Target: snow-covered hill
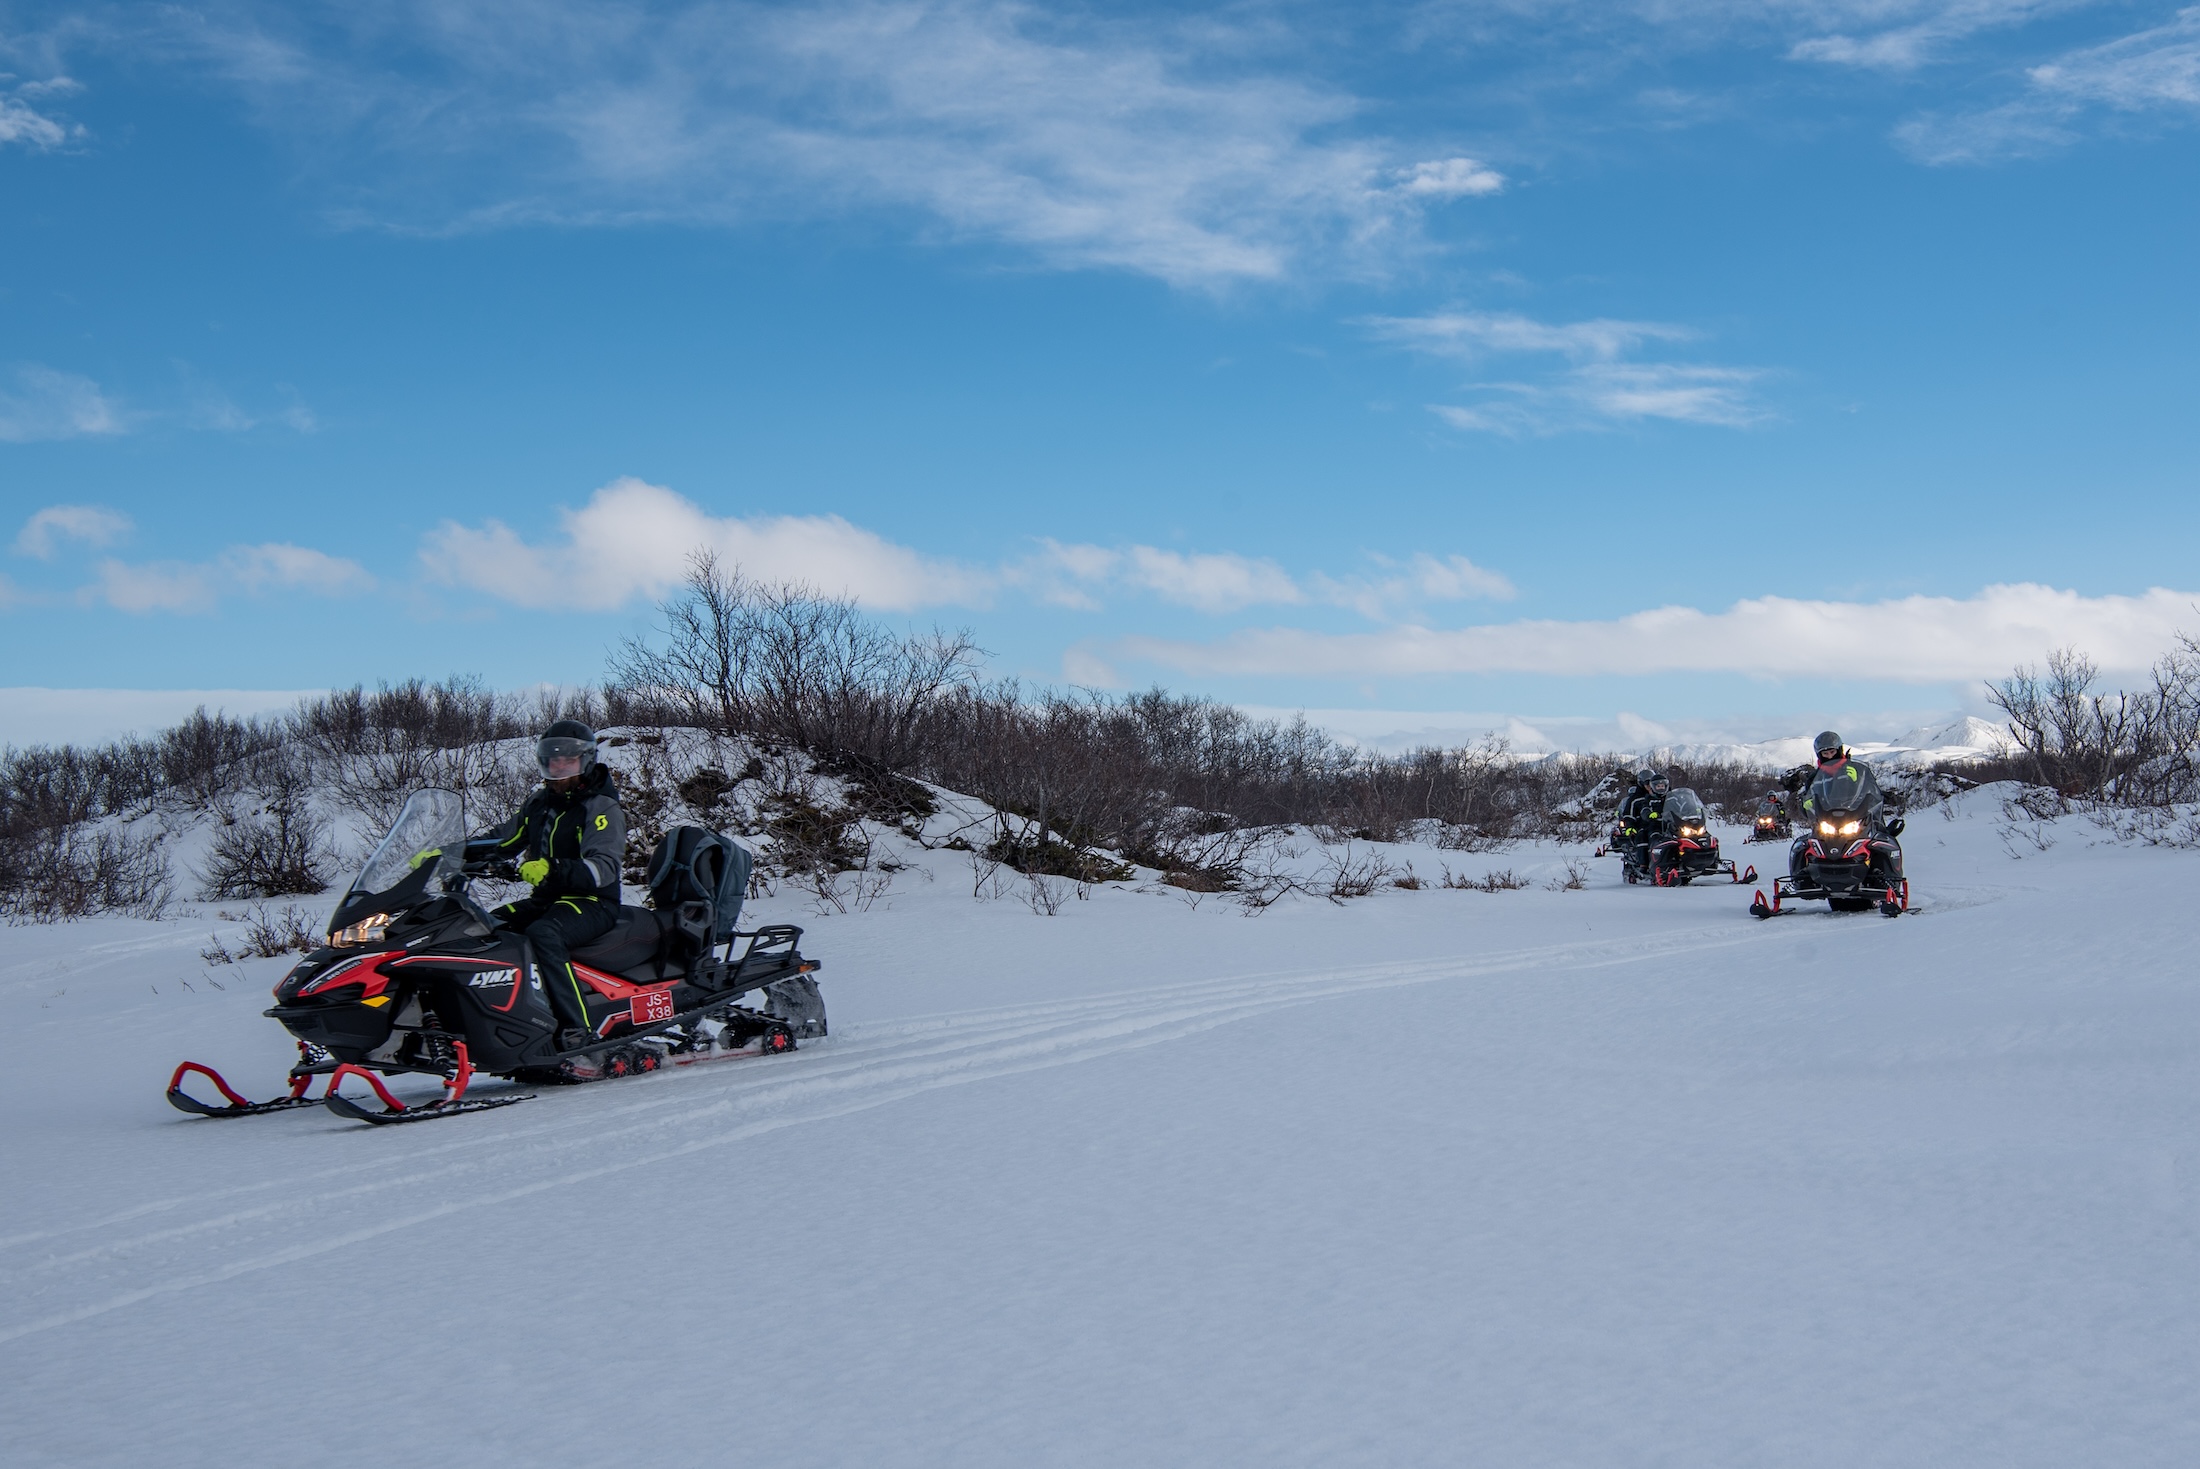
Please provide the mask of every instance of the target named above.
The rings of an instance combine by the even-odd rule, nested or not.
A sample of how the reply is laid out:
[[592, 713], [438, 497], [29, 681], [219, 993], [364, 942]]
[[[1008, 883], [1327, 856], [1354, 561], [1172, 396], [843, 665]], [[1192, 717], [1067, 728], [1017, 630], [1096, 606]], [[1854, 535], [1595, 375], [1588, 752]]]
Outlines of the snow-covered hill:
[[2200, 854], [2115, 844], [2082, 817], [2013, 826], [1992, 787], [1912, 818], [1913, 916], [1747, 918], [1748, 888], [1630, 889], [1580, 849], [1360, 848], [1426, 878], [1512, 876], [1493, 891], [1389, 887], [1347, 904], [1290, 896], [1256, 917], [1223, 898], [1102, 884], [1047, 916], [1014, 890], [974, 900], [969, 854], [910, 847], [889, 891], [843, 915], [785, 885], [749, 915], [807, 924], [835, 1033], [793, 1055], [551, 1092], [509, 1110], [378, 1132], [312, 1110], [229, 1123], [181, 1118], [158, 1095], [177, 1058], [212, 1061], [256, 1094], [274, 1090], [289, 1056], [264, 999], [284, 962], [200, 963], [215, 916], [0, 929], [0, 1012], [13, 1046], [0, 1076], [0, 1397], [8, 1463], [27, 1465], [377, 1465], [425, 1456], [468, 1465], [1766, 1465], [2175, 1465], [2200, 1458], [2190, 1365], [2200, 1345], [2200, 1223], [2190, 1156], [2200, 1112], [2200, 1007], [2182, 914]]
[[[1925, 768], [1941, 762], [1961, 762], [2005, 755], [2013, 745], [2007, 727], [1972, 716], [1958, 716], [1941, 723], [1919, 727], [1888, 740], [1856, 739], [1849, 748], [1872, 763], [1901, 768]], [[1643, 752], [1650, 759], [1662, 761], [1735, 763], [1771, 769], [1789, 768], [1812, 760], [1814, 732], [1753, 743], [1719, 742], [1657, 746]]]

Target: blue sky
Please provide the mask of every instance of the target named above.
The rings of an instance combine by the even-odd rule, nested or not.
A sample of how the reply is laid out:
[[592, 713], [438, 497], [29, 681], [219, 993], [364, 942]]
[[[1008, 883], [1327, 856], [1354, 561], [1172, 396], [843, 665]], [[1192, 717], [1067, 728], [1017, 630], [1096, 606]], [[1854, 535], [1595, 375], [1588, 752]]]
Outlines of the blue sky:
[[[1188, 6], [445, 4], [0, 7], [0, 685], [70, 689], [287, 690], [465, 670], [505, 685], [590, 681], [699, 544], [911, 621], [970, 626], [1003, 674], [1119, 686], [1159, 682], [1259, 705], [1466, 724], [1498, 713], [1763, 733], [1830, 716], [1880, 724], [1978, 703], [1979, 681], [2065, 642], [2128, 670], [2200, 623], [2191, 558], [2200, 511], [2200, 8], [2068, 0]], [[73, 729], [49, 698], [0, 737]]]

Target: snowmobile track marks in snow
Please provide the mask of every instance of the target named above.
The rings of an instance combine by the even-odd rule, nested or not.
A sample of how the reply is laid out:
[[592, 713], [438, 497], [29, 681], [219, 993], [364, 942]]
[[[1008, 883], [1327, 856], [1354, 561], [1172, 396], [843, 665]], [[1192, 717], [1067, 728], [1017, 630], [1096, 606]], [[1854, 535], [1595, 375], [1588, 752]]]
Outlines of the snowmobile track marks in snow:
[[[208, 1219], [127, 1234], [0, 1273], [0, 1342], [16, 1340], [164, 1296], [311, 1259], [448, 1217], [665, 1164], [804, 1124], [824, 1122], [936, 1091], [1126, 1054], [1283, 1010], [1392, 989], [1534, 971], [1556, 972], [1658, 962], [1660, 956], [1756, 942], [1785, 947], [1778, 930], [1724, 922], [1661, 935], [1578, 941], [1478, 956], [1307, 971], [1223, 976], [1150, 989], [859, 1026], [821, 1046], [754, 1067], [671, 1069], [635, 1079], [613, 1094], [583, 1088], [546, 1097], [544, 1107], [428, 1145], [366, 1143], [382, 1129], [359, 1130], [367, 1156], [354, 1155], [325, 1169], [150, 1203], [70, 1229], [14, 1237], [10, 1247], [65, 1233], [72, 1238], [175, 1210], [282, 1187], [286, 1194]], [[326, 1216], [338, 1200], [351, 1218], [387, 1211], [340, 1233], [298, 1238], [296, 1219]], [[173, 1245], [192, 1238], [205, 1268], [189, 1270]], [[54, 1310], [55, 1293], [80, 1297]]]

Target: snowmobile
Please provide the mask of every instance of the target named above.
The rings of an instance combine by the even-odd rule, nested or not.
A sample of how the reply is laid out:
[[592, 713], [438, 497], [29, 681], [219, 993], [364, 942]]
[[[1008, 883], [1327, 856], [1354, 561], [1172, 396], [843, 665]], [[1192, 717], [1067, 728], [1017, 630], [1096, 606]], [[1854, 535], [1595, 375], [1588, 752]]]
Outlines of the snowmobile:
[[1792, 839], [1793, 827], [1785, 806], [1778, 794], [1769, 792], [1758, 804], [1750, 835], [1744, 839], [1746, 843], [1772, 842]]
[[[501, 924], [468, 893], [474, 878], [515, 876], [506, 862], [464, 862], [463, 807], [454, 792], [430, 788], [413, 794], [332, 913], [326, 944], [308, 954], [277, 984], [268, 1016], [281, 1022], [299, 1047], [287, 1097], [254, 1103], [239, 1094], [212, 1068], [189, 1060], [176, 1067], [166, 1095], [172, 1106], [200, 1116], [233, 1118], [320, 1104], [350, 1119], [380, 1124], [408, 1122], [516, 1104], [535, 1094], [468, 1095], [481, 1072], [533, 1085], [588, 1082], [728, 1056], [783, 1053], [828, 1030], [815, 975], [821, 965], [798, 952], [802, 929], [787, 924], [734, 932], [750, 865], [746, 851], [719, 834], [678, 827], [659, 840], [650, 869], [652, 909], [622, 906], [614, 929], [571, 954], [589, 1021], [580, 1043], [550, 1007], [529, 940]], [[381, 1078], [402, 1073], [437, 1077], [445, 1090], [435, 1101], [402, 1104]], [[364, 1081], [383, 1105], [370, 1109], [337, 1090], [348, 1077]], [[193, 1072], [206, 1077], [226, 1101], [210, 1104], [182, 1090]], [[329, 1078], [322, 1098], [308, 1096], [316, 1077]]]
[[[1761, 889], [1752, 897], [1751, 915], [1763, 919], [1797, 911], [1786, 905], [1788, 900], [1825, 900], [1834, 912], [1862, 912], [1876, 905], [1885, 917], [1898, 917], [1909, 909], [1909, 887], [1903, 872], [1901, 847], [1897, 841], [1905, 822], [1898, 813], [1876, 823], [1870, 810], [1826, 806], [1814, 800], [1817, 813], [1806, 833], [1794, 840], [1788, 876], [1775, 878], [1770, 903]], [[1831, 784], [1822, 784], [1813, 793], [1833, 791]]]
[[1733, 860], [1721, 858], [1718, 839], [1709, 832], [1709, 815], [1697, 794], [1689, 788], [1674, 789], [1663, 798], [1659, 823], [1644, 839], [1623, 850], [1623, 877], [1630, 884], [1647, 880], [1657, 886], [1683, 886], [1700, 877], [1723, 876], [1735, 884], [1756, 880], [1754, 866], [1744, 875]]

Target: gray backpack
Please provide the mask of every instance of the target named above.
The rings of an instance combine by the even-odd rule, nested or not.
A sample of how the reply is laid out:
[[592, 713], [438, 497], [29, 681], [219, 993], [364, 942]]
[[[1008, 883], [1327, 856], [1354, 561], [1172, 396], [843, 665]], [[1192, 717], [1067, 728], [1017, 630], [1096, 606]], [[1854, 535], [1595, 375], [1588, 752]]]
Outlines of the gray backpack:
[[665, 917], [667, 930], [691, 957], [700, 956], [733, 935], [754, 861], [748, 850], [724, 835], [694, 826], [679, 826], [664, 833], [652, 851], [647, 882], [654, 910]]

